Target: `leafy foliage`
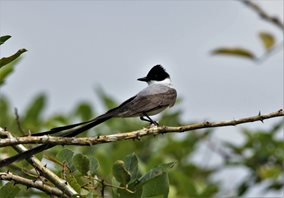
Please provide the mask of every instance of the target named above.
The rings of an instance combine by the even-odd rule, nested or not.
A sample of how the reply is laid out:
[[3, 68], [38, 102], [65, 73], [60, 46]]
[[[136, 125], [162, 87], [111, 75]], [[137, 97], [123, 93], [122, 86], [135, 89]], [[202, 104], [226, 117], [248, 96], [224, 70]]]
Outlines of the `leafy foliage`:
[[270, 50], [274, 47], [275, 43], [275, 39], [273, 35], [267, 32], [261, 32], [260, 31], [259, 36], [266, 50]]
[[[234, 166], [243, 166], [250, 170], [250, 174], [236, 189], [236, 194], [241, 197], [254, 185], [269, 181], [268, 190], [283, 190], [282, 171], [283, 153], [284, 147], [283, 142], [278, 139], [279, 131], [284, 128], [282, 123], [278, 123], [268, 131], [261, 130], [253, 131], [244, 128], [242, 132], [245, 140], [242, 145], [235, 145], [227, 142], [223, 143], [224, 150], [230, 150], [230, 156], [224, 160], [224, 164], [217, 168], [211, 167], [204, 167], [191, 161], [191, 157], [197, 153], [199, 145], [212, 135], [212, 129], [184, 134], [180, 137], [173, 135], [161, 135], [157, 137], [150, 137], [144, 138], [140, 141], [128, 141], [89, 147], [67, 146], [63, 148], [59, 146], [43, 153], [48, 159], [52, 159], [51, 163], [56, 164], [51, 169], [68, 181], [72, 187], [82, 195], [102, 196], [102, 188], [105, 193], [112, 194], [113, 197], [184, 197], [213, 197], [219, 194], [221, 188], [220, 183], [211, 181], [211, 177], [216, 171]], [[36, 131], [51, 126], [61, 123], [67, 124], [89, 116], [90, 112], [96, 114], [88, 103], [78, 104], [71, 113], [61, 114], [47, 118], [43, 118], [46, 100], [46, 95], [40, 94], [33, 99], [22, 114], [21, 125], [24, 131], [28, 131], [32, 123], [38, 123]], [[141, 128], [141, 122], [136, 119], [113, 119], [89, 131], [90, 134], [97, 133], [102, 130], [110, 133], [113, 129], [126, 131]], [[9, 100], [1, 96], [1, 115], [0, 124], [7, 127], [16, 134], [20, 134]], [[161, 116], [160, 123], [176, 125], [180, 124], [181, 111], [167, 111]], [[32, 168], [25, 162], [19, 162], [15, 166], [8, 169], [23, 176]], [[35, 192], [31, 189], [27, 190], [16, 184], [22, 196], [27, 196]], [[1, 148], [1, 154], [11, 155], [14, 151], [9, 148]], [[83, 106], [88, 111], [76, 111]], [[119, 122], [128, 122], [127, 126]], [[38, 175], [30, 175], [32, 179]], [[16, 169], [19, 165], [22, 169]], [[110, 101], [115, 104], [115, 101]]]
[[[260, 59], [260, 57], [258, 57], [250, 50], [243, 47], [237, 47], [233, 48], [227, 47], [220, 47], [215, 49], [210, 52], [214, 55], [228, 55], [232, 56], [246, 58], [255, 61]], [[275, 38], [271, 33], [265, 32], [259, 32], [259, 37], [263, 46], [264, 46], [266, 53], [269, 53], [275, 46]]]
[[18, 58], [21, 54], [27, 51], [26, 49], [19, 49], [16, 53], [8, 57], [4, 57], [0, 59], [0, 68], [1, 68], [6, 65]]
[[[169, 190], [169, 184], [167, 171], [174, 166], [175, 163], [170, 163], [162, 164], [157, 167], [152, 169], [143, 175], [139, 170], [138, 166], [139, 160], [135, 153], [131, 153], [124, 158], [124, 160], [117, 160], [112, 164], [113, 169], [112, 174], [108, 181], [112, 182], [113, 188], [112, 192], [114, 197], [133, 197], [134, 194], [136, 198], [137, 197], [145, 197], [161, 195], [167, 197]], [[95, 188], [99, 187], [103, 188], [109, 183], [99, 178], [102, 178], [101, 173], [99, 169], [99, 163], [97, 159], [92, 156], [86, 156], [79, 153], [77, 154], [70, 150], [64, 149], [57, 155], [57, 159], [61, 162], [61, 167], [65, 162], [68, 167], [65, 171], [66, 176], [67, 174], [67, 179], [70, 183], [75, 189], [81, 189], [77, 192], [82, 192], [81, 188], [87, 181], [91, 181], [95, 179], [96, 182], [91, 184], [96, 186]], [[88, 190], [92, 186], [85, 186]], [[72, 160], [69, 159], [73, 156]], [[91, 193], [97, 193], [96, 191]], [[116, 181], [112, 178], [113, 176]], [[69, 167], [74, 167], [72, 169]]]
[[[222, 55], [231, 55], [246, 58], [248, 58], [256, 63], [259, 63], [259, 61], [262, 61], [270, 55], [273, 50], [277, 51], [278, 47], [275, 45], [276, 41], [276, 40], [274, 36], [270, 33], [265, 31], [262, 31], [258, 33], [260, 40], [265, 49], [264, 53], [258, 56], [255, 56], [250, 50], [243, 48], [229, 49], [231, 48], [225, 47], [220, 47], [212, 51], [213, 54]], [[245, 5], [251, 9], [259, 15], [261, 19], [281, 29], [282, 32], [284, 32], [284, 25], [282, 21], [276, 17], [275, 16], [271, 16], [260, 6], [255, 2], [248, 0], [244, 0], [246, 1], [240, 1]], [[283, 41], [282, 41], [279, 46], [283, 46]]]
[[73, 158], [73, 163], [76, 169], [83, 175], [87, 175], [88, 170], [89, 172], [90, 166], [90, 160], [85, 156], [79, 153], [80, 154], [76, 154]]
[[[159, 196], [166, 197], [173, 185], [177, 190], [176, 195], [181, 196], [186, 194], [179, 188], [185, 182], [182, 177], [187, 180], [193, 180], [198, 177], [200, 182], [207, 182], [212, 170], [201, 169], [187, 160], [196, 152], [198, 142], [208, 136], [209, 132], [196, 133], [194, 132], [181, 138], [176, 138], [172, 135], [145, 138], [141, 141], [128, 141], [89, 147], [85, 147], [65, 146], [63, 149], [59, 146], [43, 153], [47, 158], [53, 160], [49, 163], [55, 163], [53, 170], [59, 175], [63, 173], [63, 177], [69, 182], [71, 186], [78, 190], [82, 195], [87, 194], [100, 195], [103, 185], [110, 185], [114, 187], [106, 187], [105, 191], [113, 194], [114, 197], [120, 195], [124, 197], [138, 197]], [[81, 118], [89, 117], [90, 112], [96, 114], [88, 103], [84, 102], [78, 105], [70, 113], [53, 115], [48, 118], [43, 117], [45, 106], [47, 100], [45, 94], [38, 94], [30, 103], [24, 112], [20, 113], [20, 119], [21, 127], [25, 131], [38, 132], [50, 126], [55, 126], [61, 123], [66, 124], [74, 122]], [[127, 131], [139, 128], [146, 124], [136, 119], [113, 119], [89, 131], [90, 134], [97, 133], [100, 131], [105, 131], [111, 133], [113, 129]], [[1, 112], [1, 116], [7, 117], [1, 120], [1, 126], [7, 126], [9, 130], [15, 132], [15, 135], [22, 135], [15, 120], [15, 116], [12, 110], [8, 99], [1, 97], [1, 105], [5, 111]], [[180, 124], [180, 120], [181, 110], [175, 111], [167, 111], [161, 116], [160, 123], [176, 125]], [[8, 167], [11, 171], [15, 171], [24, 176], [26, 171], [33, 168], [23, 161], [16, 163], [23, 168], [24, 172], [20, 172], [12, 167]], [[16, 153], [10, 148], [3, 148], [0, 153], [10, 155]], [[26, 191], [21, 188], [21, 195], [30, 195], [32, 190]], [[168, 163], [175, 160], [176, 168], [173, 172], [172, 169], [174, 163]], [[116, 104], [114, 100], [107, 98], [108, 102]], [[78, 111], [83, 106], [86, 111]], [[195, 175], [187, 169], [195, 170]], [[188, 194], [195, 194], [188, 189]], [[209, 195], [215, 195], [214, 191]], [[32, 123], [37, 123], [35, 127]]]
[[237, 47], [233, 48], [227, 47], [220, 47], [213, 50], [210, 52], [214, 55], [223, 55], [228, 56], [226, 55], [244, 58], [246, 58], [248, 59], [256, 62], [263, 59], [264, 57], [268, 56], [271, 51], [276, 48], [275, 46], [276, 40], [274, 36], [270, 33], [266, 32], [259, 32], [259, 37], [261, 41], [261, 42], [265, 49], [265, 53], [261, 54], [263, 55], [258, 55], [258, 56], [250, 50], [243, 47]]
[[[23, 48], [24, 49], [19, 49], [16, 53], [8, 57], [6, 57], [0, 58], [0, 69], [6, 65], [17, 59], [21, 54], [27, 51], [27, 50]], [[6, 36], [1, 36], [0, 39], [0, 45], [4, 44], [7, 40], [11, 38], [11, 36], [9, 35], [4, 35]], [[1, 79], [0, 81], [1, 83]]]
[[0, 197], [10, 198], [14, 198], [15, 197], [19, 194], [20, 190], [20, 188], [14, 185], [13, 182], [8, 182], [7, 184], [3, 185], [0, 189]]
[[129, 182], [131, 177], [131, 173], [126, 169], [124, 161], [118, 160], [113, 164], [113, 174], [116, 180], [123, 186], [124, 186]]
[[[14, 69], [14, 65], [18, 62], [14, 61], [22, 54], [28, 50], [25, 49], [19, 49], [16, 53], [8, 57], [4, 57], [0, 58], [0, 85], [1, 87], [4, 83], [6, 78], [12, 73]], [[0, 45], [4, 44], [7, 40], [11, 38], [11, 36], [10, 35], [0, 36]]]
[[229, 55], [238, 56], [250, 59], [255, 59], [255, 55], [249, 50], [244, 48], [237, 47], [239, 48], [233, 48], [221, 47], [223, 48], [218, 48], [213, 50], [212, 53], [212, 54], [217, 55], [215, 54], [224, 55]]
[[13, 61], [13, 62], [8, 64], [4, 67], [0, 68], [0, 88], [3, 84], [4, 85], [6, 79], [14, 70], [14, 65], [19, 61], [17, 60]]
[[241, 196], [248, 191], [250, 187], [264, 182], [265, 181], [270, 184], [266, 186], [266, 190], [278, 190], [283, 189], [284, 183], [283, 179], [284, 175], [283, 171], [284, 151], [284, 142], [278, 137], [283, 129], [283, 122], [281, 121], [274, 125], [271, 129], [266, 131], [262, 130], [253, 130], [243, 129], [242, 133], [245, 139], [242, 145], [236, 145], [229, 143], [224, 143], [226, 148], [229, 148], [231, 152], [231, 157], [226, 161], [226, 166], [239, 166], [241, 165], [247, 168], [250, 172], [248, 178], [250, 179], [245, 179], [239, 186], [237, 189], [238, 195]]
[[9, 35], [4, 35], [6, 36], [1, 36], [0, 39], [0, 45], [4, 44], [7, 40], [11, 38], [11, 36]]

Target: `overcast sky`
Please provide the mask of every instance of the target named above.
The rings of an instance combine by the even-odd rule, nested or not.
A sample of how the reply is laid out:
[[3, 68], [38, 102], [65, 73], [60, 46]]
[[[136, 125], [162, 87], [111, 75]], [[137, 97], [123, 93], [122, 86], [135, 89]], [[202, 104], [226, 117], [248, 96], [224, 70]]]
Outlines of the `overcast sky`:
[[[94, 92], [96, 87], [100, 86], [109, 94], [121, 102], [135, 94], [147, 85], [135, 80], [146, 75], [149, 69], [156, 64], [162, 64], [171, 75], [174, 85], [183, 101], [181, 105], [174, 108], [182, 108], [184, 113], [182, 118], [186, 121], [196, 121], [229, 119], [255, 115], [260, 111], [264, 113], [275, 111], [283, 107], [283, 50], [270, 56], [261, 65], [245, 59], [209, 55], [212, 49], [223, 46], [235, 47], [242, 46], [250, 49], [258, 55], [262, 54], [264, 50], [258, 37], [259, 31], [268, 31], [274, 35], [278, 43], [283, 42], [283, 33], [272, 25], [260, 19], [253, 11], [237, 1], [193, 1], [62, 1], [6, 1], [0, 0], [0, 35], [12, 35], [11, 39], [1, 46], [1, 57], [10, 55], [20, 48], [25, 48], [29, 50], [24, 55], [14, 74], [9, 77], [6, 84], [0, 91], [9, 97], [20, 112], [36, 94], [43, 92], [48, 94], [48, 110], [49, 114], [62, 111], [69, 112], [80, 101], [84, 100], [91, 101], [97, 108], [100, 104]], [[283, 0], [261, 1], [261, 5], [270, 14], [275, 15], [283, 21]], [[233, 139], [240, 136], [232, 133], [227, 133], [228, 128], [216, 131], [220, 138]], [[268, 121], [263, 124], [250, 124], [244, 125], [251, 127], [257, 126], [269, 128], [273, 121]], [[103, 113], [101, 107], [99, 111]]]

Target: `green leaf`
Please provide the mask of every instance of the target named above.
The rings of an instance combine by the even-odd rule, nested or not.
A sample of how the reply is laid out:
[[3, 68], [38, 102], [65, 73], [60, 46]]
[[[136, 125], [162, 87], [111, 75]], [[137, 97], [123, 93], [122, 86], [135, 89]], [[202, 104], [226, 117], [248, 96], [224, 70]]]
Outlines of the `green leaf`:
[[126, 168], [129, 172], [131, 176], [131, 179], [132, 181], [139, 178], [140, 176], [140, 174], [138, 168], [138, 159], [135, 153], [133, 153], [128, 155], [127, 155], [124, 160], [125, 166]]
[[3, 186], [0, 189], [0, 197], [11, 198], [13, 198], [17, 196], [20, 191], [20, 188], [19, 187], [14, 185], [13, 182], [9, 182], [7, 183]]
[[72, 163], [72, 158], [74, 154], [74, 152], [68, 149], [64, 149], [60, 151], [56, 156], [56, 158], [62, 162], [68, 163], [67, 164], [68, 166], [71, 171], [74, 171], [74, 167]]
[[[196, 178], [196, 177], [189, 175], [185, 174], [185, 172], [179, 169], [180, 170], [174, 171], [173, 176], [174, 179], [175, 177], [176, 186], [178, 186], [179, 190], [179, 192], [187, 197], [198, 197], [198, 193], [195, 185], [195, 181], [193, 181], [189, 178]], [[187, 169], [191, 171], [191, 172], [196, 170], [192, 170], [189, 168]], [[200, 177], [199, 175], [198, 177]]]
[[0, 70], [0, 86], [3, 85], [6, 79], [14, 70], [14, 64], [10, 63], [12, 64], [9, 64], [3, 68], [1, 69]]
[[[142, 186], [136, 186], [136, 182], [139, 178], [141, 174], [140, 173], [138, 169], [138, 159], [135, 153], [133, 153], [128, 155], [127, 155], [124, 160], [124, 165], [126, 170], [130, 175], [130, 181], [128, 177], [127, 176], [128, 183], [127, 181], [128, 187], [127, 187], [130, 191], [128, 191], [124, 189], [118, 189], [114, 192], [116, 197], [132, 198], [133, 197], [141, 197], [142, 193]], [[133, 192], [130, 192], [131, 190]]]
[[167, 172], [163, 172], [160, 176], [154, 178], [149, 181], [144, 185], [143, 186], [143, 190], [142, 197], [161, 197], [166, 198], [168, 197], [169, 189], [169, 181]]
[[7, 40], [11, 38], [11, 36], [9, 35], [4, 35], [6, 36], [1, 36], [0, 39], [0, 45], [4, 44]]
[[168, 170], [168, 169], [173, 167], [176, 163], [177, 162], [172, 162], [168, 163], [162, 164], [157, 167], [152, 169], [147, 173], [139, 179], [139, 185], [142, 185], [151, 180], [161, 175]]
[[96, 158], [92, 157], [89, 158], [90, 162], [90, 174], [93, 175], [97, 174], [97, 170], [99, 166], [99, 164]]
[[210, 184], [206, 184], [206, 186], [202, 193], [201, 192], [200, 197], [214, 197], [213, 195], [217, 193], [219, 190], [217, 185], [212, 184], [208, 183]]
[[90, 160], [84, 155], [80, 154], [76, 154], [73, 158], [73, 163], [77, 170], [83, 175], [87, 175], [88, 170], [89, 172], [90, 164]]
[[69, 183], [71, 187], [73, 187], [75, 191], [79, 193], [81, 189], [81, 187], [76, 178], [71, 174], [67, 174], [66, 179], [68, 183]]
[[280, 167], [274, 166], [262, 166], [257, 170], [259, 171], [257, 171], [261, 179], [262, 178], [263, 180], [268, 179], [276, 179], [281, 175], [282, 171]]
[[[36, 96], [33, 101], [29, 104], [24, 117], [24, 121], [23, 123], [27, 124], [29, 129], [32, 129], [39, 126], [35, 126], [33, 125], [37, 125], [40, 120], [40, 117], [45, 107], [46, 103], [46, 97], [44, 94], [40, 94]], [[34, 129], [36, 130], [38, 128]]]
[[275, 44], [275, 39], [273, 35], [267, 32], [260, 32], [259, 34], [260, 40], [261, 38], [262, 43], [266, 50], [270, 50]]
[[247, 49], [238, 47], [236, 48], [231, 48], [221, 47], [223, 48], [218, 48], [212, 51], [212, 54], [215, 55], [229, 55], [242, 57], [254, 60], [255, 59], [256, 59], [255, 55], [250, 51]]
[[92, 118], [93, 114], [92, 110], [92, 106], [88, 103], [87, 102], [83, 102], [81, 103], [76, 107], [75, 111], [75, 115], [81, 116], [80, 117], [81, 119], [85, 121], [86, 120], [88, 120]]
[[[100, 166], [100, 170], [102, 173], [102, 174], [106, 175], [110, 175], [112, 170], [112, 165], [113, 165], [109, 155], [107, 149], [105, 150], [101, 149], [103, 150], [97, 150], [99, 151], [95, 152], [95, 156], [96, 158], [99, 162]], [[104, 148], [103, 146], [105, 145], [102, 145], [103, 149]]]
[[18, 50], [16, 53], [8, 57], [4, 57], [0, 59], [0, 68], [1, 68], [11, 62], [18, 58], [21, 54], [27, 51], [27, 50], [23, 48], [23, 49]]
[[123, 186], [124, 186], [129, 182], [131, 177], [130, 172], [126, 169], [125, 164], [122, 160], [117, 160], [114, 164], [112, 170], [113, 168], [113, 175], [118, 182]]
[[5, 127], [9, 128], [9, 124], [11, 121], [11, 109], [10, 104], [8, 98], [7, 98], [2, 94], [0, 94], [0, 107], [1, 111], [0, 120], [0, 126], [7, 126]]

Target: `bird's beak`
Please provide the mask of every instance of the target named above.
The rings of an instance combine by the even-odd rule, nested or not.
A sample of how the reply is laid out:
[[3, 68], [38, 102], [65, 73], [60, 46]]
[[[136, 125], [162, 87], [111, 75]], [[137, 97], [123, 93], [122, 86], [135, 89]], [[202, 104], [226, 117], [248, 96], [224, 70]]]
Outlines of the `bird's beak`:
[[141, 77], [143, 78], [139, 78], [136, 80], [147, 82], [148, 81], [147, 77]]

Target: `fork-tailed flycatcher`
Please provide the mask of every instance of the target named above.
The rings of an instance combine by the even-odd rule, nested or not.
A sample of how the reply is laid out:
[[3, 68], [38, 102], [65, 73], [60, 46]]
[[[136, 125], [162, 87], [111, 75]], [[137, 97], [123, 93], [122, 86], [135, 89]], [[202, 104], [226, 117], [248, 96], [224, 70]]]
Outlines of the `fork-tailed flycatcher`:
[[[154, 115], [159, 113], [165, 109], [174, 105], [176, 100], [177, 94], [175, 89], [173, 88], [169, 74], [165, 70], [161, 65], [156, 65], [149, 71], [146, 77], [140, 78], [137, 80], [147, 82], [148, 86], [136, 95], [127, 100], [117, 107], [112, 109], [101, 115], [91, 120], [84, 122], [64, 126], [51, 129], [51, 130], [34, 134], [32, 136], [49, 135], [61, 132], [59, 136], [64, 137], [73, 137], [111, 118], [118, 117], [140, 117], [141, 120], [147, 121], [153, 124], [158, 124], [148, 116]], [[43, 144], [9, 158], [4, 159], [0, 161], [0, 167], [6, 166], [16, 161], [29, 158], [33, 155], [53, 147], [56, 145], [48, 144]]]

